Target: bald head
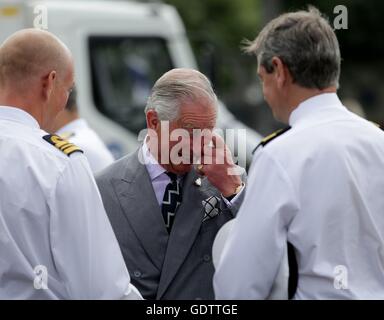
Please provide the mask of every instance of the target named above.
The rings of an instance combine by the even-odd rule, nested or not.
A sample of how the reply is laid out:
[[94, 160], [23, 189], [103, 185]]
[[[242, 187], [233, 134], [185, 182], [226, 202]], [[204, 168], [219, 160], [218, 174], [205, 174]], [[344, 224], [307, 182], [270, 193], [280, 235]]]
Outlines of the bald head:
[[71, 63], [71, 54], [67, 47], [56, 37], [49, 32], [37, 29], [25, 29], [15, 33], [5, 40], [0, 49], [0, 85], [5, 86], [9, 85], [23, 87], [27, 86], [32, 81], [49, 73], [50, 71], [55, 70], [59, 79], [64, 77]]
[[12, 34], [0, 47], [0, 105], [12, 106], [24, 110], [33, 116], [38, 122], [41, 128], [48, 130], [59, 112], [64, 109], [70, 92], [74, 84], [74, 77], [72, 56], [68, 48], [56, 37], [52, 34], [48, 32], [36, 29], [25, 29]]

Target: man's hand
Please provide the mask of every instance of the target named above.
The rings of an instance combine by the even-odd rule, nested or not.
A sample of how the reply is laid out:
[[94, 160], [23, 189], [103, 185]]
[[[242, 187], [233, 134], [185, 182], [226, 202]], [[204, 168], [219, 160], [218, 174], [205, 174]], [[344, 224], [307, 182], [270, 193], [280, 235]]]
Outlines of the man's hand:
[[242, 182], [238, 168], [233, 161], [232, 154], [222, 138], [217, 134], [213, 133], [212, 138], [213, 146], [209, 146], [206, 142], [203, 146], [203, 151], [202, 164], [196, 166], [198, 172], [202, 175], [206, 176], [210, 183], [220, 191], [225, 198], [235, 194], [239, 186], [241, 186]]

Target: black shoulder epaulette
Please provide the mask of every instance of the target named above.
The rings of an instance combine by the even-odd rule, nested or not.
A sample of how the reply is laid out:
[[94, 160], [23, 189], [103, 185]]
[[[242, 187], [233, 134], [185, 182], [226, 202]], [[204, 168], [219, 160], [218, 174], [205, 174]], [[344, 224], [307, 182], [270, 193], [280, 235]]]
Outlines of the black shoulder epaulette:
[[252, 152], [253, 155], [257, 149], [261, 146], [264, 146], [277, 137], [283, 134], [288, 131], [288, 130], [292, 128], [289, 125], [288, 127], [280, 129], [267, 136], [260, 141], [260, 142]]
[[43, 139], [51, 144], [64, 153], [68, 156], [75, 152], [79, 152], [83, 153], [83, 152], [80, 148], [57, 135], [50, 135], [50, 134], [42, 137]]
[[382, 130], [384, 130], [384, 127], [381, 125], [375, 122], [371, 121], [372, 125], [373, 124]]

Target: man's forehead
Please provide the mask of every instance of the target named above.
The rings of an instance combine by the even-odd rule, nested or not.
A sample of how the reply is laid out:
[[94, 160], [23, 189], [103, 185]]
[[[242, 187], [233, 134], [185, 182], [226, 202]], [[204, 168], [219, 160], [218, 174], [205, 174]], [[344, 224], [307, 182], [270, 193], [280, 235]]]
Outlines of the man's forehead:
[[215, 121], [214, 120], [212, 121], [202, 122], [192, 123], [186, 122], [188, 123], [183, 123], [181, 124], [181, 128], [189, 130], [195, 130], [195, 129], [199, 130], [206, 129], [211, 130], [213, 129], [215, 125]]
[[204, 108], [200, 107], [182, 108], [180, 110], [179, 118], [182, 123], [183, 123], [185, 127], [189, 127], [191, 128], [195, 127], [200, 124], [207, 123], [211, 123], [215, 121], [216, 119], [217, 111], [215, 107], [211, 106]]

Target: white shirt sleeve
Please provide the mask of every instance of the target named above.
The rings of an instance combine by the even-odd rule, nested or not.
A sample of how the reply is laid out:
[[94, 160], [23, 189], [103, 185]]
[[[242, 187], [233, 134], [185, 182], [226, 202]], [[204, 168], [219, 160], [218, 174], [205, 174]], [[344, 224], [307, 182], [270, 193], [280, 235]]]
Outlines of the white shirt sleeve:
[[287, 244], [287, 228], [297, 210], [297, 201], [292, 184], [283, 167], [263, 150], [255, 155], [249, 178], [244, 201], [239, 211], [232, 230], [227, 241], [214, 277], [214, 286], [216, 299], [266, 299], [270, 294], [284, 257]]
[[51, 249], [55, 266], [64, 284], [68, 299], [142, 299], [140, 293], [130, 283], [130, 278], [116, 239], [102, 203], [100, 195], [90, 169], [83, 156], [72, 155], [73, 159], [69, 162], [58, 180], [56, 187], [52, 190], [49, 201]]

